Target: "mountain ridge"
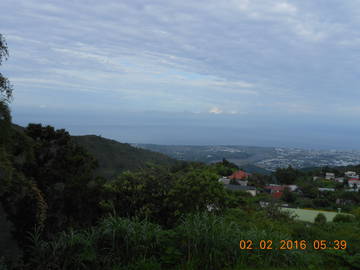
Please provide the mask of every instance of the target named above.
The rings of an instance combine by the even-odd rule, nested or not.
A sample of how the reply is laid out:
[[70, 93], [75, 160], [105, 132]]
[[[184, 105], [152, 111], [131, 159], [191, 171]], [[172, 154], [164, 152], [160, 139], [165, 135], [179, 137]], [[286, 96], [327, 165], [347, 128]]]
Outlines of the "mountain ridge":
[[127, 143], [122, 143], [115, 140], [106, 138], [96, 135], [83, 135], [79, 136], [71, 136], [74, 142], [83, 147], [99, 161], [99, 167], [96, 171], [97, 175], [109, 178], [114, 177], [124, 171], [129, 170], [137, 170], [145, 167], [150, 163], [165, 165], [171, 165], [176, 163], [176, 160], [161, 153], [132, 146]]

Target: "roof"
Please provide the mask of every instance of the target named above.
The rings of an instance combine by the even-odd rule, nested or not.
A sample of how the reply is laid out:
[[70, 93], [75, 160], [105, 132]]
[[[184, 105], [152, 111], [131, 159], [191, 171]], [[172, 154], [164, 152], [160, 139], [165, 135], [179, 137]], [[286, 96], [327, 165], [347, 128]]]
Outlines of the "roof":
[[244, 191], [251, 190], [256, 190], [256, 188], [251, 186], [233, 185], [235, 184], [228, 184], [224, 186], [226, 187], [226, 188], [230, 190], [236, 191], [240, 190]]
[[322, 187], [318, 188], [319, 191], [335, 191], [335, 188], [320, 188]]
[[356, 178], [352, 178], [347, 181], [356, 182], [360, 182], [360, 180]]
[[264, 189], [269, 189], [273, 191], [283, 191], [284, 190], [284, 186], [275, 186], [269, 185], [264, 187], [266, 188]]
[[243, 171], [239, 170], [240, 171], [235, 172], [230, 176], [228, 177], [231, 179], [241, 179], [239, 180], [246, 179], [249, 175], [249, 174]]
[[282, 197], [283, 193], [282, 191], [279, 191], [272, 193], [271, 196], [276, 199], [280, 199]]

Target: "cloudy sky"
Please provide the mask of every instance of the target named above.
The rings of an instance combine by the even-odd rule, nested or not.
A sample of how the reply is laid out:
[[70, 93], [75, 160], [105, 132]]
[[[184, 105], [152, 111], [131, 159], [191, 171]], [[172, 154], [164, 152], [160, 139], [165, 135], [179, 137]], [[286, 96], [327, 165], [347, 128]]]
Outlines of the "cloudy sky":
[[14, 100], [11, 106], [14, 122], [25, 125], [30, 122], [49, 124], [68, 129], [75, 134], [99, 134], [126, 142], [176, 144], [231, 144], [350, 149], [360, 149], [359, 131], [360, 99], [359, 83], [360, 33], [360, 3], [355, 0], [301, 0], [295, 1], [275, 0], [210, 0], [204, 1], [180, 0], [69, 1], [1, 0], [0, 7], [3, 11], [0, 20], [0, 31], [8, 42], [11, 57], [0, 69], [14, 84]]

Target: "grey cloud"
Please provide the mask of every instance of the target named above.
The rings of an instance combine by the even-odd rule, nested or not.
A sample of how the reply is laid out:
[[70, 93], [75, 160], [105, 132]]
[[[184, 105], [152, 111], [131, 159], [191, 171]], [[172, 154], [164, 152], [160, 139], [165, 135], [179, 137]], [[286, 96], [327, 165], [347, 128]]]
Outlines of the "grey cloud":
[[[113, 1], [50, 1], [38, 0], [16, 1], [5, 0], [1, 3], [6, 11], [1, 20], [1, 31], [8, 39], [11, 57], [4, 67], [4, 71], [17, 85], [15, 102], [25, 104], [31, 97], [28, 92], [38, 93], [36, 89], [50, 89], [59, 95], [66, 88], [70, 88], [75, 98], [83, 99], [84, 91], [98, 93], [93, 102], [109, 103], [116, 109], [116, 101], [125, 109], [180, 111], [184, 110], [206, 112], [217, 107], [225, 112], [270, 113], [285, 112], [321, 114], [324, 109], [335, 115], [332, 104], [341, 107], [357, 108], [356, 100], [360, 97], [358, 89], [358, 57], [360, 5], [354, 0], [345, 1], [325, 0], [314, 1], [308, 0], [284, 1], [261, 0], [197, 1], [171, 1], [157, 0], [144, 2], [139, 0]], [[349, 113], [357, 113], [357, 110], [343, 110]], [[77, 106], [75, 102], [63, 106]], [[92, 104], [89, 98], [84, 105]], [[32, 104], [37, 102], [33, 94]], [[40, 101], [46, 105], [46, 98]]]

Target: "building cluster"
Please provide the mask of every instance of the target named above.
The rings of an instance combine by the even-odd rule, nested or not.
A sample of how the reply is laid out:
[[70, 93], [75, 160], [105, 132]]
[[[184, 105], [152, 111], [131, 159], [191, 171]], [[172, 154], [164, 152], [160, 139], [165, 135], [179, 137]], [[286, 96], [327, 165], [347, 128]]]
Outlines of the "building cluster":
[[231, 175], [227, 177], [223, 177], [219, 179], [219, 182], [223, 183], [227, 189], [235, 191], [244, 191], [249, 193], [253, 196], [257, 195], [257, 190], [256, 188], [252, 186], [248, 186], [248, 179], [250, 175], [250, 174], [241, 170], [235, 172]]
[[[225, 188], [235, 191], [244, 191], [249, 193], [253, 196], [260, 192], [253, 186], [248, 186], [249, 178], [250, 174], [244, 171], [240, 170], [235, 172], [231, 175], [227, 177], [221, 177], [218, 181], [224, 184]], [[341, 176], [336, 176], [335, 173], [326, 172], [324, 176], [314, 176], [313, 179], [314, 181], [319, 180], [327, 180], [335, 182], [345, 184], [345, 191], [360, 191], [360, 179], [359, 175], [355, 172], [351, 171], [347, 171]], [[302, 192], [297, 185], [287, 185], [269, 184], [263, 187], [265, 192], [269, 193], [273, 198], [278, 199], [282, 197], [285, 190], [292, 192], [300, 193]], [[328, 192], [335, 191], [335, 188], [329, 187], [319, 187], [318, 190], [322, 192]]]
[[[324, 177], [318, 176], [314, 176], [313, 179], [314, 181], [324, 179], [340, 183], [344, 183], [347, 184], [348, 189], [345, 190], [350, 191], [359, 191], [360, 189], [360, 181], [359, 176], [356, 172], [350, 171], [346, 171], [343, 176], [339, 177], [336, 176], [335, 173], [326, 172]], [[331, 188], [319, 188], [320, 191], [335, 191], [335, 189]]]
[[333, 166], [342, 166], [355, 165], [360, 163], [360, 151], [349, 151], [327, 150], [319, 150], [288, 148], [275, 148], [272, 156], [263, 159], [256, 162], [255, 165], [270, 171], [276, 171], [277, 168], [286, 168], [290, 165], [294, 168], [316, 167]]
[[[219, 182], [224, 184], [227, 189], [235, 191], [244, 191], [249, 193], [253, 196], [260, 192], [254, 187], [248, 185], [248, 179], [251, 174], [241, 170], [235, 172], [231, 175], [227, 177], [223, 177], [218, 180]], [[291, 192], [298, 192], [299, 190], [298, 185], [284, 185], [270, 184], [264, 187], [265, 192], [270, 193], [273, 198], [277, 199], [281, 198], [286, 188]]]
[[[244, 191], [250, 193], [254, 197], [259, 191], [254, 187], [248, 185], [248, 179], [251, 174], [248, 173], [241, 170], [235, 172], [231, 175], [227, 177], [223, 177], [218, 180], [219, 182], [224, 184], [227, 189], [235, 191]], [[284, 185], [270, 184], [264, 187], [265, 192], [270, 193], [273, 198], [278, 199], [282, 196], [285, 189], [287, 189], [291, 192], [295, 192], [299, 191], [299, 190], [297, 185]]]
[[270, 184], [264, 187], [266, 192], [270, 193], [273, 198], [277, 199], [281, 198], [286, 188], [289, 192], [298, 192], [299, 190], [298, 186], [296, 185], [284, 185]]

